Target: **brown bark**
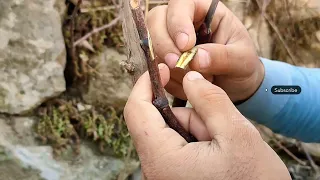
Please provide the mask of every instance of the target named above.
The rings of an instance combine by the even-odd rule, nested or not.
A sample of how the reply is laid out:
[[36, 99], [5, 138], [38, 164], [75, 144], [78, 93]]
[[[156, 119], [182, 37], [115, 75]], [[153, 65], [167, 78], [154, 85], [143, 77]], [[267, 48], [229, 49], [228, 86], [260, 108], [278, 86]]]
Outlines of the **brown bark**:
[[174, 129], [177, 132], [188, 142], [193, 142], [198, 140], [184, 129], [179, 123], [177, 119], [171, 110], [162, 85], [157, 64], [150, 50], [149, 44], [148, 31], [145, 22], [144, 18], [144, 14], [139, 5], [139, 0], [123, 0], [123, 15], [124, 19], [123, 24], [123, 28], [126, 44], [128, 56], [127, 67], [131, 67], [129, 69], [133, 77], [133, 82], [135, 83], [142, 73], [149, 69], [149, 73], [152, 85], [152, 90], [154, 95], [154, 99], [153, 104], [159, 111], [170, 128]]

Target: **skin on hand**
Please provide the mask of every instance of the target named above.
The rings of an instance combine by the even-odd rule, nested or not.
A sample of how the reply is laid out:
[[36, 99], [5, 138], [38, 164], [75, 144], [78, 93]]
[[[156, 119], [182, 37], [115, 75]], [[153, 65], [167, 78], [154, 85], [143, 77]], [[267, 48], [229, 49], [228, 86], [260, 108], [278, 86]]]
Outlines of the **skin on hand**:
[[164, 62], [171, 68], [171, 75], [169, 83], [165, 87], [168, 92], [177, 97], [183, 99], [187, 99], [182, 87], [183, 78], [186, 73], [191, 70], [199, 72], [207, 79], [224, 90], [233, 102], [245, 100], [255, 93], [264, 78], [264, 68], [256, 52], [255, 47], [246, 29], [239, 19], [221, 2], [218, 4], [211, 26], [213, 34], [212, 43], [198, 45], [199, 50], [193, 61], [190, 63], [188, 71], [176, 68], [174, 68], [179, 57], [182, 53], [194, 47], [196, 42], [196, 31], [203, 22], [211, 3], [211, 0], [170, 0], [168, 5], [160, 6], [153, 8], [148, 14], [147, 23], [153, 43], [154, 50], [160, 62]]
[[[127, 125], [140, 159], [143, 173], [146, 179], [158, 180], [195, 179], [236, 180], [240, 179], [251, 180], [260, 180], [279, 179], [284, 180], [291, 179], [286, 167], [274, 151], [264, 142], [259, 133], [255, 128], [246, 118], [241, 115], [227, 95], [222, 89], [205, 80], [201, 74], [191, 70], [183, 79], [183, 89], [193, 108], [173, 108], [173, 111], [183, 127], [194, 135], [200, 142], [188, 143], [176, 132], [167, 126], [161, 115], [152, 103], [152, 90], [149, 75], [147, 72], [141, 76], [134, 87], [125, 107], [124, 114]], [[159, 69], [163, 86], [168, 83], [170, 76], [169, 68], [165, 64], [160, 64]]]

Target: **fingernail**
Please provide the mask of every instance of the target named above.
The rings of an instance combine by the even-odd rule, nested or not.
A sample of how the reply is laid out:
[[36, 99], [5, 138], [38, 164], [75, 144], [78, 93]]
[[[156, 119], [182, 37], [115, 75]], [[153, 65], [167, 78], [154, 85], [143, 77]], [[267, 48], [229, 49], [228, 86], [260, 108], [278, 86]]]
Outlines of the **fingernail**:
[[161, 63], [162, 64], [158, 64], [158, 69], [161, 70], [165, 68], [165, 64]]
[[184, 49], [187, 45], [189, 40], [189, 36], [185, 33], [179, 33], [177, 37], [176, 36], [176, 41], [177, 45], [180, 50]]
[[205, 69], [209, 67], [210, 63], [210, 58], [208, 52], [203, 49], [198, 49], [198, 57], [200, 69]]
[[170, 68], [174, 68], [179, 58], [180, 57], [176, 54], [172, 53], [168, 53], [165, 57], [164, 59], [166, 63], [169, 67]]
[[199, 73], [195, 71], [192, 71], [187, 74], [187, 79], [191, 81], [200, 79], [204, 79], [204, 77]]

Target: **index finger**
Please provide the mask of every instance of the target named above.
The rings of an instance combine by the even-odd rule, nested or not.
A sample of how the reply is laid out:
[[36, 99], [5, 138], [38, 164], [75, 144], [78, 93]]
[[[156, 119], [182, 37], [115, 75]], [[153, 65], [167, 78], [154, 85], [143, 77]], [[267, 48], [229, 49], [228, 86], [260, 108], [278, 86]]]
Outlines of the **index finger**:
[[[133, 140], [138, 153], [143, 153], [147, 151], [151, 154], [155, 153], [160, 147], [166, 144], [165, 148], [166, 147], [177, 147], [177, 145], [180, 145], [186, 141], [183, 138], [171, 128], [166, 128], [167, 126], [164, 120], [161, 115], [157, 109], [152, 103], [152, 92], [150, 79], [148, 73], [144, 73], [139, 79], [136, 83], [131, 93], [124, 110], [124, 115], [127, 126], [131, 136]], [[163, 64], [160, 64], [160, 72], [162, 80], [162, 84], [166, 84], [169, 80], [169, 71], [168, 67]]]
[[[167, 22], [167, 26], [170, 36], [174, 41], [179, 50], [184, 51], [188, 50], [195, 46], [196, 40], [196, 34], [195, 29], [201, 25], [205, 18], [209, 10], [212, 0], [171, 0], [168, 5]], [[220, 7], [223, 4], [219, 1], [211, 26], [212, 32], [217, 28], [219, 23], [223, 18], [225, 14], [225, 9]]]

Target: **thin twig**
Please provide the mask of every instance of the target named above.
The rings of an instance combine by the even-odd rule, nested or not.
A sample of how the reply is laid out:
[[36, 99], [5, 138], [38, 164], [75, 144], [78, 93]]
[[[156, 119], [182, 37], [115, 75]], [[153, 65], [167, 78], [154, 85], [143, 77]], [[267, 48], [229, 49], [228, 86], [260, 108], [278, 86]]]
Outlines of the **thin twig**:
[[284, 146], [275, 138], [271, 138], [271, 140], [277, 144], [277, 146], [283, 150], [291, 157], [295, 160], [302, 165], [304, 165], [305, 167], [306, 163], [306, 162], [303, 161], [297, 157], [290, 151]]
[[112, 0], [113, 6], [117, 7], [116, 10], [117, 8], [117, 13], [120, 14], [121, 14], [121, 8], [120, 10], [121, 6], [119, 4], [118, 5], [119, 1], [118, 2], [117, 4], [116, 0]]
[[310, 163], [310, 164], [316, 173], [320, 173], [319, 168], [315, 163], [313, 159], [310, 154], [301, 142], [298, 142], [298, 144], [303, 150], [306, 155], [307, 158]]
[[271, 135], [271, 136], [262, 128], [258, 128], [267, 136], [275, 143], [276, 143], [276, 145], [284, 151], [292, 158], [300, 164], [304, 166], [308, 165], [306, 163], [306, 162], [303, 161], [297, 157], [285, 147], [278, 141], [274, 134]]
[[118, 16], [118, 17], [114, 19], [109, 23], [102, 26], [98, 28], [93, 29], [92, 31], [88, 33], [84, 36], [75, 42], [73, 46], [74, 46], [74, 47], [78, 45], [83, 41], [87, 39], [93, 35], [94, 34], [104, 30], [111, 27], [115, 26], [117, 23], [121, 18], [121, 16]]
[[[278, 28], [276, 25], [266, 13], [262, 13], [263, 16], [268, 22], [277, 35], [280, 40], [284, 46], [291, 59], [293, 65], [296, 65], [296, 57], [291, 50], [285, 41]], [[259, 1], [260, 0], [256, 0], [257, 3], [260, 9], [261, 11], [262, 9], [261, 5]]]
[[76, 16], [80, 8], [81, 3], [82, 5], [82, 0], [79, 0], [76, 6], [73, 11], [72, 15], [71, 16], [70, 35], [70, 45], [69, 49], [71, 52], [71, 57], [72, 63], [74, 66], [74, 72], [77, 77], [81, 77], [82, 76], [79, 71], [78, 68], [78, 61], [77, 63], [78, 58], [76, 56], [76, 49], [74, 45], [74, 38], [75, 20]]
[[78, 12], [80, 8], [81, 3], [82, 5], [82, 0], [78, 0], [77, 6], [76, 4], [74, 11], [73, 9], [73, 12], [71, 16], [72, 19], [74, 19]]

